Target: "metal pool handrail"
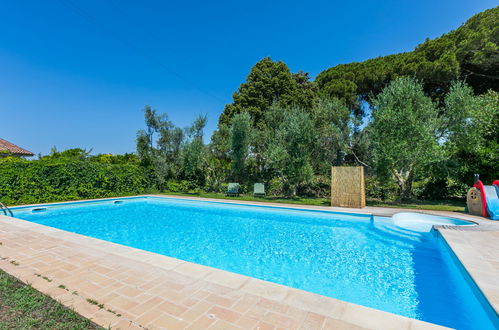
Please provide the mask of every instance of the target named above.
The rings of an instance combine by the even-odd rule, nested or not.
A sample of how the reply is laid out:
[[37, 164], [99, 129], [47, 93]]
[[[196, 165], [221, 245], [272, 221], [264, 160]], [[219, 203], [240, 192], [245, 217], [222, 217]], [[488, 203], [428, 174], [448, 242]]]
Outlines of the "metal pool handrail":
[[0, 204], [0, 208], [6, 216], [9, 215], [12, 217], [14, 216], [12, 211], [4, 204], [1, 201]]

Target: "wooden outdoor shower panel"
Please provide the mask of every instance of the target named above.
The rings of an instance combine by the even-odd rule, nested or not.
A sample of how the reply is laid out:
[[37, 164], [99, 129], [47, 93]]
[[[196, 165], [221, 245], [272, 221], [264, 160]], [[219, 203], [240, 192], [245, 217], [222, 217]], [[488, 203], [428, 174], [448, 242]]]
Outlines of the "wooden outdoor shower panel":
[[356, 167], [345, 167], [332, 167], [331, 172], [331, 206], [358, 208], [363, 208], [366, 206], [365, 197], [364, 174], [364, 168], [360, 166]]

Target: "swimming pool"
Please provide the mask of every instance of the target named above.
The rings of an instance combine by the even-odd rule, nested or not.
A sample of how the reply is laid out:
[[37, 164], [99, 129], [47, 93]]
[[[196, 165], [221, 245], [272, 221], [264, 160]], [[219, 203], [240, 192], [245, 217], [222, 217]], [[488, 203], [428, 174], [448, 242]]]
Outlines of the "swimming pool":
[[233, 272], [297, 288], [354, 303], [426, 321], [460, 329], [493, 329], [497, 324], [497, 316], [459, 264], [452, 252], [437, 232], [421, 233], [397, 227], [387, 218], [365, 215], [303, 210], [153, 197], [142, 197], [113, 200], [18, 208], [13, 208], [15, 217], [45, 225]]

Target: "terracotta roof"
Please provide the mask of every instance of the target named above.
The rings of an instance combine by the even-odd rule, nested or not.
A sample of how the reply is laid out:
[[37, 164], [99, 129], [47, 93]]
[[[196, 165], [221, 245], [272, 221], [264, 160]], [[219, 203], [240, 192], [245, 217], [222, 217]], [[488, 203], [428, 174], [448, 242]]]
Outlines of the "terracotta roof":
[[34, 154], [29, 151], [28, 151], [9, 142], [0, 138], [0, 152], [5, 151], [6, 151], [14, 155], [27, 156], [33, 156]]

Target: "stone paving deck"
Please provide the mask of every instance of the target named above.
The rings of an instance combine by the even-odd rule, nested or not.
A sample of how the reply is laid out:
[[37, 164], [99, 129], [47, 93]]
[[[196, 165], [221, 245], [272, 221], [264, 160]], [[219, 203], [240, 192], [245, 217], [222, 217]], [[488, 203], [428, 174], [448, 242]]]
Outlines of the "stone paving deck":
[[[420, 329], [443, 328], [435, 325], [264, 281], [108, 242], [17, 219], [0, 216], [0, 268], [57, 300], [100, 325], [119, 329], [308, 329]], [[495, 279], [499, 278], [499, 265], [496, 253], [482, 251], [497, 250], [497, 232], [458, 231], [449, 229], [440, 229], [453, 249], [457, 247], [456, 253], [493, 305], [497, 309], [498, 288]], [[301, 208], [334, 210], [328, 207], [300, 207]], [[487, 220], [474, 219], [487, 225]], [[376, 212], [394, 212], [382, 209]], [[469, 247], [473, 248], [473, 253], [469, 254]]]
[[451, 229], [439, 229], [441, 234], [452, 249], [473, 280], [478, 286], [493, 308], [499, 315], [499, 231], [483, 231], [471, 230], [467, 231]]

